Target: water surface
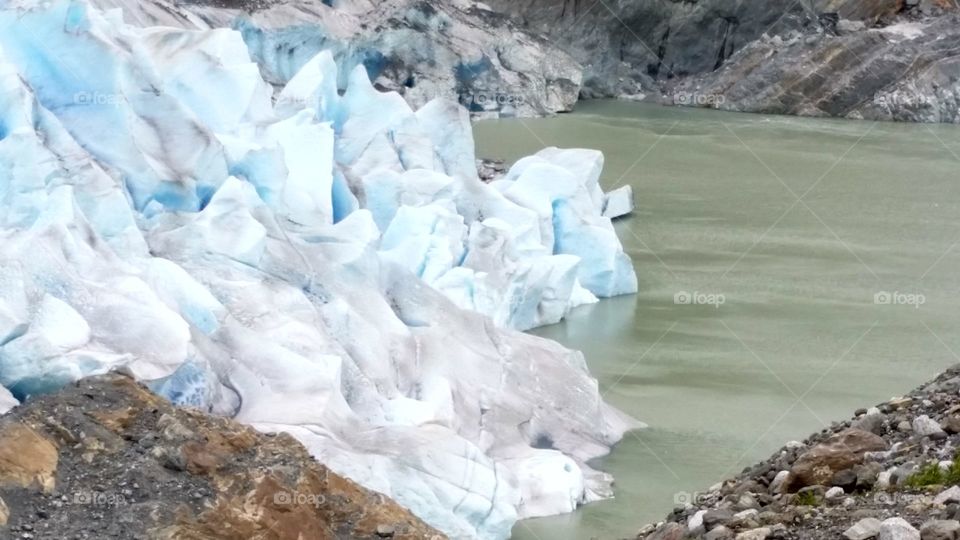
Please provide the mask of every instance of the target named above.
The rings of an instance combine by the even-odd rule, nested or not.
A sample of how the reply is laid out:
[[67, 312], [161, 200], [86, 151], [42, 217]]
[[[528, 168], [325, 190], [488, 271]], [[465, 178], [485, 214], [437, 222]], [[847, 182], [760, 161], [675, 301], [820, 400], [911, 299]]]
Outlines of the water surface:
[[[478, 154], [512, 161], [546, 146], [597, 148], [605, 152], [604, 189], [632, 184], [639, 205], [634, 215], [617, 223], [619, 235], [637, 267], [641, 293], [580, 309], [564, 323], [535, 331], [584, 352], [607, 400], [650, 425], [650, 429], [632, 434], [596, 465], [617, 477], [616, 499], [590, 505], [572, 515], [521, 522], [515, 529], [515, 538], [551, 540], [632, 537], [642, 524], [662, 519], [674, 503], [768, 456], [789, 439], [799, 439], [861, 408], [908, 391], [960, 358], [960, 218], [960, 128], [748, 115], [617, 102], [587, 102], [573, 114], [548, 119], [487, 121], [476, 124]], [[709, 305], [678, 304], [675, 297], [685, 293]]]

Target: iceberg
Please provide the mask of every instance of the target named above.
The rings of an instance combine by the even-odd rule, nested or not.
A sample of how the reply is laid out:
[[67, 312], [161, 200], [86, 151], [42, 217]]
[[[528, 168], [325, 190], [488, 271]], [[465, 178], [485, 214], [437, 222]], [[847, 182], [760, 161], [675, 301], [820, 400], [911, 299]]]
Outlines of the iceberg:
[[631, 185], [624, 185], [604, 195], [603, 216], [613, 219], [629, 215], [634, 211], [635, 206], [633, 190]]
[[227, 415], [262, 430], [289, 432], [332, 469], [393, 498], [453, 538], [507, 538], [516, 519], [566, 512], [610, 494], [611, 478], [587, 466], [638, 423], [605, 404], [581, 354], [519, 331], [559, 321], [576, 306], [638, 289], [635, 273], [604, 211], [605, 198], [598, 184], [603, 158], [597, 151], [548, 149], [515, 165], [504, 179], [489, 185], [478, 179], [469, 115], [457, 104], [436, 99], [415, 112], [399, 95], [376, 91], [362, 66], [346, 74], [348, 85], [342, 96], [336, 83], [341, 76], [329, 51], [316, 54], [280, 89], [267, 84], [239, 32], [224, 29], [195, 31], [128, 26], [118, 10], [99, 11], [84, 1], [20, 2], [0, 11], [0, 319], [0, 411], [85, 376], [123, 369], [174, 403]]

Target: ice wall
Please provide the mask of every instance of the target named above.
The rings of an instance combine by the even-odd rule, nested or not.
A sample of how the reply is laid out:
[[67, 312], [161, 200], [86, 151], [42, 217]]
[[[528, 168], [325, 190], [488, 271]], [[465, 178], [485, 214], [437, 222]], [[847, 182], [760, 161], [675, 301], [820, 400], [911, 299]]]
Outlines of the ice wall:
[[61, 1], [0, 11], [0, 307], [0, 410], [86, 375], [124, 368], [175, 402], [230, 415], [261, 429], [291, 432], [330, 468], [391, 496], [454, 538], [505, 538], [517, 518], [570, 511], [581, 503], [608, 496], [610, 479], [584, 464], [614, 444], [632, 422], [604, 404], [580, 354], [514, 330], [557, 321], [576, 305], [636, 290], [636, 278], [603, 210], [604, 198], [597, 183], [603, 156], [591, 151], [549, 149], [520, 163], [496, 186], [477, 179], [469, 119], [460, 106], [437, 100], [414, 112], [400, 96], [374, 91], [362, 67], [350, 73], [347, 92], [337, 92], [337, 69], [329, 54], [318, 55], [278, 92], [265, 83], [237, 31], [128, 27], [119, 11], [99, 12], [81, 1]]

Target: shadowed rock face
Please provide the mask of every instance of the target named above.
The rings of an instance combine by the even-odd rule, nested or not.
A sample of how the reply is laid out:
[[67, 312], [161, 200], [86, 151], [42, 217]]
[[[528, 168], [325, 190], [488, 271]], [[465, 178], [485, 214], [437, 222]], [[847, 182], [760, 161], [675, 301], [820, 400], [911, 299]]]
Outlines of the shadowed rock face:
[[264, 435], [232, 421], [174, 407], [125, 376], [111, 375], [86, 379], [59, 392], [30, 401], [0, 419], [0, 537], [19, 537], [22, 530], [37, 538], [297, 539], [302, 538], [443, 538], [438, 533], [392, 501], [335, 474], [313, 460], [301, 444], [288, 435]]
[[517, 15], [530, 28], [547, 34], [586, 66], [583, 96], [647, 98], [677, 105], [706, 106], [739, 111], [928, 122], [960, 122], [957, 50], [960, 45], [960, 31], [953, 4], [939, 0], [910, 1], [896, 0], [748, 0], [736, 3], [722, 0], [593, 2], [589, 0], [491, 0], [491, 6]]

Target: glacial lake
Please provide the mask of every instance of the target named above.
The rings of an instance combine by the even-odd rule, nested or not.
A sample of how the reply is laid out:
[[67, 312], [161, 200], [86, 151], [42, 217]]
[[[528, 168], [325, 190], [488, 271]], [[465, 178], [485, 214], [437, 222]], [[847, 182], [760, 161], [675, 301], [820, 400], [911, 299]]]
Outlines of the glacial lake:
[[638, 204], [635, 214], [615, 223], [640, 279], [640, 294], [578, 309], [566, 322], [534, 331], [583, 352], [608, 401], [651, 426], [630, 435], [595, 466], [616, 476], [615, 499], [588, 505], [572, 515], [523, 521], [515, 527], [515, 539], [543, 540], [632, 538], [641, 525], [664, 518], [675, 503], [770, 455], [788, 440], [799, 439], [862, 408], [907, 392], [960, 358], [960, 128], [750, 115], [600, 100], [581, 104], [575, 113], [547, 119], [482, 121], [476, 124], [478, 155], [513, 161], [547, 146], [598, 148], [605, 153], [604, 189], [632, 184]]

